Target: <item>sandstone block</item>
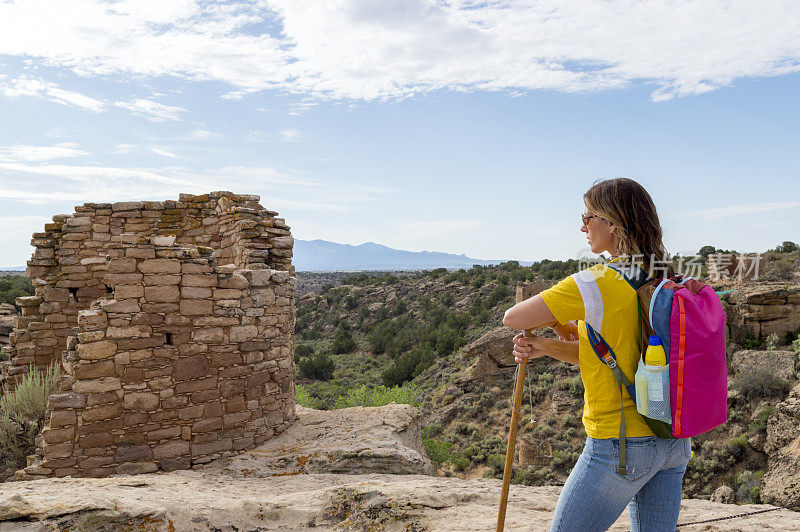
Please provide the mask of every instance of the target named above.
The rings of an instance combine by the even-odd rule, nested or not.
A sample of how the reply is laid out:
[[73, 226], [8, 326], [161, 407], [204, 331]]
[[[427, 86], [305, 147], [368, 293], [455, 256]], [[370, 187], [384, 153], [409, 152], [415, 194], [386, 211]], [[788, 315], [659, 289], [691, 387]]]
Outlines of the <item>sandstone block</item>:
[[143, 273], [150, 274], [154, 273], [167, 274], [181, 274], [181, 265], [179, 261], [167, 259], [150, 259], [142, 262], [138, 265], [138, 269]]
[[[224, 342], [224, 335], [222, 327], [212, 327], [210, 328], [194, 330], [192, 334], [192, 341], [213, 344], [218, 344]], [[212, 359], [213, 361], [213, 354]]]
[[198, 274], [184, 274], [181, 281], [182, 286], [207, 287], [212, 287], [217, 285], [217, 276], [213, 274], [206, 275]]
[[164, 285], [162, 286], [149, 286], [145, 287], [145, 298], [148, 302], [161, 303], [174, 303], [180, 301], [180, 294], [177, 286], [173, 285]]
[[[182, 426], [175, 425], [175, 426], [149, 431], [146, 438], [150, 441], [157, 441], [167, 439], [177, 438], [181, 436], [182, 430]], [[158, 459], [159, 457], [155, 447], [154, 450], [154, 456]]]
[[197, 418], [202, 416], [203, 410], [203, 405], [196, 405], [182, 408], [178, 411], [178, 417], [181, 419], [192, 419]]
[[100, 406], [85, 410], [82, 413], [82, 418], [85, 423], [115, 418], [122, 415], [122, 406], [118, 403], [109, 404]]
[[130, 273], [135, 273], [137, 268], [136, 265], [136, 260], [132, 258], [116, 258], [109, 261], [106, 271], [111, 274]]
[[160, 399], [158, 395], [147, 392], [127, 392], [123, 398], [123, 404], [126, 410], [147, 411], [154, 410], [158, 407]]
[[249, 287], [249, 283], [247, 279], [241, 273], [237, 272], [230, 275], [221, 275], [219, 279], [218, 285], [220, 288], [231, 289], [244, 289]]
[[[82, 343], [88, 343], [97, 341], [101, 340], [105, 338], [105, 330], [97, 330], [95, 331], [91, 331], [79, 332], [76, 338], [76, 340]], [[67, 349], [73, 349], [77, 347], [77, 343], [71, 347], [68, 341]]]
[[197, 379], [206, 376], [210, 370], [210, 366], [205, 355], [199, 353], [198, 355], [182, 358], [175, 361], [174, 366], [174, 371], [173, 375], [176, 381], [180, 381], [192, 379]]
[[139, 312], [141, 310], [138, 299], [113, 299], [100, 302], [100, 307], [105, 311], [111, 313], [126, 313], [130, 314]]
[[99, 377], [110, 377], [115, 375], [115, 370], [114, 361], [110, 359], [105, 359], [96, 361], [79, 363], [73, 368], [73, 376], [77, 379], [93, 379]]
[[192, 433], [204, 433], [218, 430], [222, 428], [222, 417], [216, 417], [214, 418], [209, 418], [201, 419], [195, 422], [192, 426]]
[[85, 331], [91, 331], [106, 328], [108, 322], [106, 313], [98, 310], [84, 310], [78, 312], [78, 326]]
[[126, 274], [106, 274], [103, 279], [106, 284], [113, 286], [124, 284], [125, 285], [132, 285], [141, 284], [144, 276], [140, 273], [128, 273]]
[[138, 445], [134, 446], [121, 446], [117, 448], [115, 455], [116, 461], [123, 462], [148, 461], [153, 459], [153, 450], [147, 445]]
[[271, 270], [243, 270], [242, 273], [247, 280], [250, 286], [255, 287], [260, 287], [269, 286], [273, 271]]
[[187, 316], [202, 315], [210, 315], [213, 311], [213, 302], [209, 300], [184, 299], [180, 301], [180, 313]]
[[50, 459], [67, 458], [72, 456], [74, 449], [74, 445], [71, 443], [47, 444], [43, 445], [43, 454], [46, 459]]
[[121, 380], [117, 377], [101, 377], [101, 378], [89, 380], [82, 380], [75, 382], [72, 389], [78, 393], [99, 393], [121, 389]]
[[103, 340], [85, 344], [78, 344], [76, 351], [80, 359], [95, 360], [112, 357], [117, 351], [117, 344], [108, 340]]
[[211, 288], [205, 287], [185, 286], [181, 288], [181, 297], [189, 299], [204, 299], [212, 297], [212, 292]]
[[231, 438], [227, 438], [205, 443], [191, 444], [192, 456], [202, 456], [232, 449], [233, 446]]
[[43, 441], [49, 444], [54, 444], [67, 442], [71, 442], [75, 432], [74, 427], [68, 427], [57, 429], [45, 427], [42, 432]]
[[188, 455], [190, 451], [190, 446], [189, 442], [181, 440], [172, 440], [157, 446], [153, 448], [153, 452], [155, 460], [161, 460], [175, 458]]
[[152, 328], [145, 325], [135, 325], [137, 326], [109, 327], [106, 331], [107, 338], [114, 339], [149, 338], [152, 332]]
[[258, 328], [254, 325], [247, 325], [243, 326], [232, 326], [230, 332], [230, 342], [242, 342], [254, 339], [258, 336]]
[[49, 395], [48, 400], [48, 407], [52, 409], [83, 408], [86, 403], [86, 397], [85, 395], [73, 392], [66, 393]]
[[121, 299], [140, 298], [144, 296], [144, 287], [140, 284], [133, 285], [118, 285], [114, 287], [114, 297], [117, 299]]
[[49, 426], [52, 428], [75, 425], [77, 421], [77, 417], [75, 411], [63, 410], [53, 410], [51, 413]]

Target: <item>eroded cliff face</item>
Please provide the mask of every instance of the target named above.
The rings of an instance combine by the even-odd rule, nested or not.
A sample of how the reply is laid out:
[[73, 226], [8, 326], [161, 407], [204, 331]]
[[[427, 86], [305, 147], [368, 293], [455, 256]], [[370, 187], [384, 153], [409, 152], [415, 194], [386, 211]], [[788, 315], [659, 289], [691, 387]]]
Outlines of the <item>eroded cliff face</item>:
[[761, 492], [763, 501], [800, 511], [800, 383], [792, 389], [786, 400], [778, 404], [768, 420], [767, 435], [763, 450], [769, 454], [769, 469], [763, 480]]

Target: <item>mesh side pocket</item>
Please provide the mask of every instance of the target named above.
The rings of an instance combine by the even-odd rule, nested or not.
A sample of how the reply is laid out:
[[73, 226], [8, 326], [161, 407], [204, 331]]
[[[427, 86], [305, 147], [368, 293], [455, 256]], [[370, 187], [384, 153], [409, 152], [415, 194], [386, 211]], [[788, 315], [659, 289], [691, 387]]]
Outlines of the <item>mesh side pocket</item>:
[[637, 410], [644, 416], [671, 424], [669, 372], [669, 365], [661, 366], [651, 366], [644, 364], [643, 360], [640, 360], [635, 379]]

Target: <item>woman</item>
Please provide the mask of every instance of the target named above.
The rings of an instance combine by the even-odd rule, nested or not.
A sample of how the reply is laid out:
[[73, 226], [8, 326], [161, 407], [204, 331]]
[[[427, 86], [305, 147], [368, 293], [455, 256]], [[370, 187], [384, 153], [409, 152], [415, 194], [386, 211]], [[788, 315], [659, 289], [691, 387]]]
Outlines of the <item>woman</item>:
[[[640, 415], [627, 393], [620, 399], [620, 391], [610, 368], [601, 362], [592, 349], [587, 337], [587, 321], [608, 342], [616, 354], [619, 367], [632, 382], [640, 358], [639, 342], [638, 302], [635, 291], [617, 271], [604, 264], [597, 264], [563, 280], [555, 286], [509, 309], [503, 320], [504, 325], [520, 330], [550, 326], [561, 340], [518, 336], [513, 339], [516, 362], [548, 355], [558, 360], [579, 365], [585, 390], [583, 422], [587, 435], [585, 447], [563, 488], [556, 507], [551, 531], [587, 531], [608, 529], [628, 506], [632, 531], [674, 531], [679, 513], [683, 478], [691, 452], [689, 439], [662, 439], [656, 437]], [[597, 182], [585, 194], [581, 231], [586, 233], [593, 253], [609, 252], [616, 269], [643, 267], [652, 277], [659, 260], [667, 258], [656, 208], [647, 191], [637, 181], [621, 178]], [[623, 477], [618, 471], [621, 407], [625, 412], [627, 472]]]

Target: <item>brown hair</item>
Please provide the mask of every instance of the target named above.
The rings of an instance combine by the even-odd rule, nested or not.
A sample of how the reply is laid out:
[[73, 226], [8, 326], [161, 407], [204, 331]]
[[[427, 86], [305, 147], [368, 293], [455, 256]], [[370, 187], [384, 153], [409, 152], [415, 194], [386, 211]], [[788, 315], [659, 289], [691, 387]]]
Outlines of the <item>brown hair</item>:
[[662, 242], [662, 231], [655, 205], [651, 197], [641, 184], [629, 178], [617, 178], [598, 181], [583, 195], [590, 212], [616, 226], [615, 233], [619, 238], [618, 253], [622, 256], [627, 256], [629, 260], [640, 257], [650, 275], [659, 276], [659, 271], [652, 271], [651, 259], [669, 261], [657, 265], [663, 274], [664, 265], [668, 268], [667, 276], [674, 274], [672, 263]]

